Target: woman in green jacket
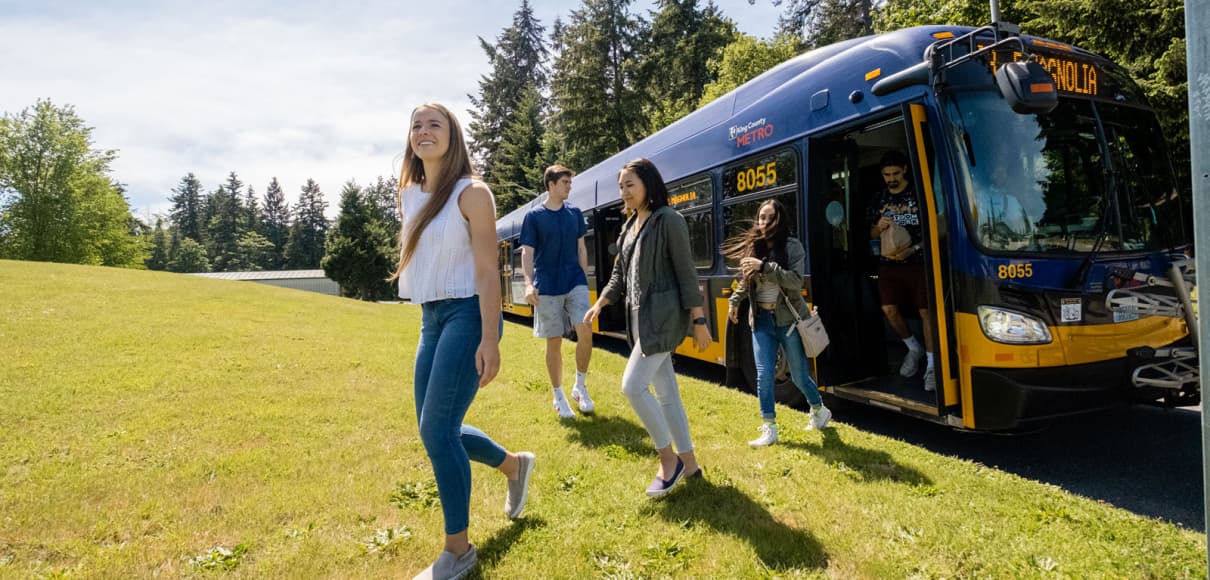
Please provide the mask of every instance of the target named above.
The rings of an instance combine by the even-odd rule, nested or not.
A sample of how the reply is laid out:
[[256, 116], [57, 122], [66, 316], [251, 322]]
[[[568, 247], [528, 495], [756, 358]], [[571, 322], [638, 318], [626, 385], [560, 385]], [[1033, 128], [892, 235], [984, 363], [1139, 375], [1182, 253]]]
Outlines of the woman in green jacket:
[[668, 205], [668, 191], [657, 168], [645, 158], [626, 163], [619, 174], [620, 195], [630, 216], [622, 229], [618, 245], [621, 249], [608, 282], [597, 301], [584, 316], [584, 323], [591, 323], [604, 307], [624, 299], [627, 307], [628, 333], [633, 349], [623, 376], [623, 391], [653, 440], [661, 461], [656, 475], [646, 492], [649, 497], [662, 496], [684, 477], [702, 477], [703, 471], [696, 460], [672, 362], [672, 352], [684, 339], [692, 324], [692, 335], [699, 351], [705, 351], [712, 343], [703, 310], [703, 301], [692, 257], [687, 224], [682, 216]]

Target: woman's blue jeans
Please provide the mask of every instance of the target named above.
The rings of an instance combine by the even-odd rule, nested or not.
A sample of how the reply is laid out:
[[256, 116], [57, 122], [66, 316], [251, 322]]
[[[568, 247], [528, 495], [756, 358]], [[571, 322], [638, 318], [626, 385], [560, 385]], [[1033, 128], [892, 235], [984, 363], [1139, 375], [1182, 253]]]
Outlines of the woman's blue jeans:
[[784, 352], [792, 378], [812, 407], [822, 404], [821, 396], [817, 385], [811, 376], [808, 359], [804, 353], [799, 333], [790, 325], [777, 327], [773, 312], [755, 307], [754, 324], [752, 330], [753, 346], [757, 378], [758, 397], [762, 419], [772, 421], [776, 418], [774, 386], [778, 348], [780, 346]]
[[481, 319], [478, 297], [434, 301], [422, 304], [422, 325], [414, 372], [415, 399], [420, 436], [433, 467], [443, 511], [447, 536], [467, 530], [471, 487], [470, 460], [494, 467], [500, 466], [506, 458], [506, 450], [481, 431], [462, 422], [466, 413], [478, 390], [479, 377], [474, 358], [482, 336]]

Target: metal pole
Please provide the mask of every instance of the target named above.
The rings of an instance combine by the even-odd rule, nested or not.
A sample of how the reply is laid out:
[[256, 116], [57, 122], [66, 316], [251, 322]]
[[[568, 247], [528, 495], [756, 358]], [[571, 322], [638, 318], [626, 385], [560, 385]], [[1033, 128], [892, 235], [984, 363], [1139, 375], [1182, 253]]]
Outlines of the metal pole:
[[1000, 15], [998, 3], [998, 0], [990, 0], [990, 6], [991, 22], [994, 24], [1000, 22]]
[[[1210, 1], [1186, 0], [1185, 6], [1191, 154], [1192, 196], [1197, 286], [1204, 291], [1210, 287], [1210, 42], [1206, 30], [1210, 23]], [[1210, 429], [1203, 402], [1202, 426], [1204, 513], [1210, 522], [1210, 464], [1207, 460], [1210, 449]], [[1199, 387], [1203, 397], [1210, 392], [1206, 361], [1210, 361], [1210, 341], [1203, 340], [1198, 342], [1199, 364]], [[1201, 337], [1210, 336], [1210, 317], [1199, 315], [1197, 331]], [[1210, 570], [1210, 552], [1207, 553], [1207, 569]]]

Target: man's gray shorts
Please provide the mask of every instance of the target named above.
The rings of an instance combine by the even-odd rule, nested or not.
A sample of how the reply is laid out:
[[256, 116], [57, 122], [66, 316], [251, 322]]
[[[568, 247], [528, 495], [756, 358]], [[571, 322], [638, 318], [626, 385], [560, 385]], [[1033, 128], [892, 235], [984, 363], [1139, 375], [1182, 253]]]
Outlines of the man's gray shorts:
[[539, 295], [534, 320], [534, 336], [538, 338], [548, 338], [561, 337], [577, 325], [581, 324], [586, 313], [590, 307], [588, 287], [580, 284], [566, 294], [558, 295]]

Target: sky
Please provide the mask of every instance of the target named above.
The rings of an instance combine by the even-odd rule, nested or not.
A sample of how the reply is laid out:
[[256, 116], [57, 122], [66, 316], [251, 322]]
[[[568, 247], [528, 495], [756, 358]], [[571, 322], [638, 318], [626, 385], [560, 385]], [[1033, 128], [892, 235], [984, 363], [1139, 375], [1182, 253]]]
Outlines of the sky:
[[[368, 0], [200, 0], [109, 0], [105, 2], [54, 0], [0, 0], [0, 113], [14, 115], [45, 98], [58, 106], [71, 105], [93, 132], [94, 148], [118, 150], [111, 177], [125, 184], [134, 214], [149, 223], [168, 210], [171, 191], [187, 173], [194, 172], [208, 192], [220, 186], [232, 170], [261, 197], [275, 175], [292, 204], [308, 177], [318, 181], [334, 217], [343, 184], [352, 178], [362, 184], [397, 172], [410, 110], [421, 102], [441, 102], [452, 109], [464, 126], [470, 121], [468, 94], [477, 94], [479, 78], [490, 70], [477, 36], [492, 41], [510, 24], [520, 1], [446, 0], [435, 2]], [[763, 38], [772, 36], [780, 10], [769, 0], [714, 0], [744, 33]], [[565, 20], [578, 1], [531, 0], [535, 15], [548, 31], [556, 16]], [[636, 0], [631, 9], [647, 13], [656, 2]]]

